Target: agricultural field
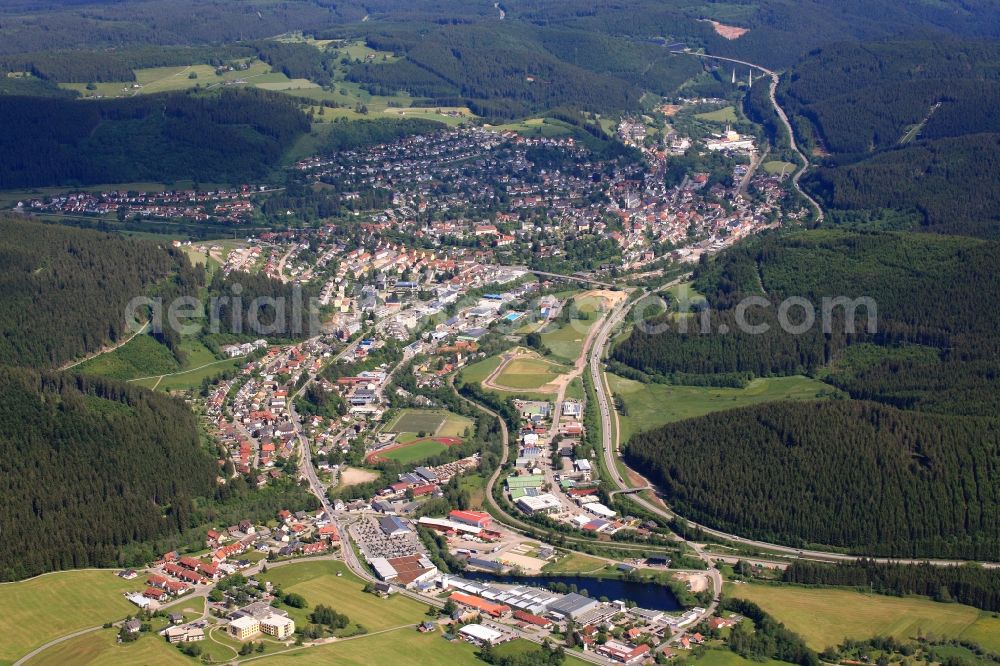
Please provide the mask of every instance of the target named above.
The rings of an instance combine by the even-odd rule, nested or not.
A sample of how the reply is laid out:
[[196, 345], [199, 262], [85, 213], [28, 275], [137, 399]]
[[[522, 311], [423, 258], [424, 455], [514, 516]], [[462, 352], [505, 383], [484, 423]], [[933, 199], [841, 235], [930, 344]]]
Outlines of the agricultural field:
[[713, 111], [695, 114], [695, 118], [699, 120], [718, 123], [733, 123], [738, 121], [735, 107], [731, 106], [727, 106]]
[[819, 650], [841, 643], [845, 637], [863, 640], [878, 635], [891, 635], [901, 639], [914, 637], [920, 634], [952, 638], [965, 638], [979, 642], [988, 649], [997, 650], [1000, 642], [1000, 620], [969, 606], [939, 603], [923, 597], [908, 597], [902, 598], [880, 595], [871, 595], [847, 589], [811, 588], [783, 585], [740, 585], [726, 584], [726, 595], [752, 600], [788, 627], [802, 636], [810, 647]]
[[783, 666], [788, 662], [782, 662], [771, 659], [767, 659], [762, 661], [750, 660], [743, 657], [727, 649], [722, 648], [718, 649], [711, 649], [704, 651], [696, 660], [684, 662], [690, 665], [699, 666]]
[[648, 384], [628, 379], [609, 373], [607, 377], [611, 391], [624, 402], [627, 414], [618, 416], [621, 425], [620, 441], [625, 442], [636, 432], [647, 430], [669, 423], [718, 411], [778, 400], [815, 399], [820, 392], [830, 393], [835, 390], [825, 383], [803, 376], [761, 378], [753, 380], [744, 388], [727, 388]]
[[420, 633], [408, 626], [377, 635], [360, 636], [313, 648], [295, 650], [264, 659], [261, 663], [267, 665], [323, 666], [333, 663], [346, 666], [370, 666], [374, 664], [401, 664], [418, 663], [424, 666], [481, 666], [482, 662], [475, 656], [476, 648], [465, 642], [448, 643], [440, 633]]
[[[364, 582], [348, 570], [344, 563], [337, 561], [313, 561], [272, 568], [262, 577], [281, 587], [283, 591], [299, 593], [305, 598], [311, 608], [323, 603], [347, 615], [352, 623], [359, 623], [372, 632], [419, 622], [425, 618], [426, 607], [417, 601], [398, 595], [385, 599], [363, 592]], [[304, 620], [310, 610], [285, 608], [297, 623]]]
[[[213, 87], [230, 82], [245, 81], [250, 85], [266, 76], [276, 76], [270, 73], [270, 66], [259, 60], [255, 59], [249, 62], [249, 68], [245, 70], [228, 71], [217, 75], [213, 66], [205, 64], [194, 64], [186, 66], [144, 68], [134, 70], [136, 82], [107, 82], [92, 84], [93, 90], [87, 89], [88, 84], [80, 83], [59, 83], [61, 87], [77, 91], [83, 98], [114, 97], [133, 96], [191, 89], [197, 87]], [[276, 74], [283, 79], [288, 80], [283, 74]]]
[[136, 608], [123, 597], [122, 593], [141, 589], [143, 584], [139, 580], [127, 581], [115, 576], [113, 570], [86, 570], [52, 573], [21, 582], [0, 584], [0, 629], [4, 638], [0, 643], [0, 664], [11, 663], [21, 656], [55, 638], [109, 621], [121, 620]]
[[528, 137], [541, 137], [552, 138], [571, 135], [575, 134], [575, 128], [562, 121], [551, 118], [532, 118], [521, 121], [499, 125], [486, 125], [485, 128], [497, 131], [513, 131]]

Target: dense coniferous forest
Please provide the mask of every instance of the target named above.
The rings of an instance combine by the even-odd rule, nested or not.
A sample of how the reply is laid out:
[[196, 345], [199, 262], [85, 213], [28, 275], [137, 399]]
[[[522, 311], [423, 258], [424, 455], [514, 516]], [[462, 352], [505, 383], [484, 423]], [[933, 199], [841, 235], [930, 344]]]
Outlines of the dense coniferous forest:
[[915, 40], [836, 44], [812, 51], [781, 80], [780, 98], [806, 148], [812, 151], [823, 167], [807, 175], [803, 183], [832, 208], [915, 211], [919, 220], [930, 230], [947, 233], [995, 237], [1000, 233], [1000, 166], [996, 157], [1000, 126], [1000, 46], [995, 42], [935, 38]]
[[0, 452], [3, 473], [0, 477], [0, 530], [5, 535], [0, 548], [0, 580], [11, 580], [52, 570], [89, 566], [115, 566], [121, 546], [189, 528], [192, 497], [213, 495], [216, 463], [199, 445], [195, 417], [183, 403], [163, 395], [106, 380], [4, 367], [0, 369]]
[[834, 167], [821, 167], [807, 174], [803, 181], [815, 195], [834, 208], [848, 209], [913, 211], [923, 227], [930, 231], [994, 238], [1000, 237], [1000, 133], [982, 133], [958, 137], [921, 141], [877, 154], [850, 164]]
[[[707, 297], [711, 333], [699, 334], [700, 312], [690, 318], [691, 333], [680, 333], [668, 315], [651, 322], [670, 325], [664, 331], [644, 332], [638, 328], [612, 352], [612, 360], [664, 381], [727, 385], [756, 376], [810, 373], [847, 392], [852, 399], [813, 403], [775, 403], [705, 416], [633, 436], [625, 456], [658, 483], [681, 515], [725, 531], [793, 545], [829, 544], [872, 555], [929, 556], [995, 559], [1000, 556], [1000, 509], [997, 426], [994, 417], [1000, 407], [997, 309], [989, 306], [1000, 294], [997, 247], [991, 242], [935, 235], [818, 230], [766, 235], [731, 249], [697, 268], [694, 285]], [[859, 308], [855, 334], [845, 333], [845, 310], [832, 320], [832, 330], [824, 335], [820, 325], [822, 297], [871, 297], [877, 305], [877, 330], [866, 330], [868, 310]], [[778, 304], [788, 296], [803, 296], [816, 304], [817, 324], [801, 335], [782, 331], [775, 316]], [[738, 331], [735, 305], [750, 295], [763, 296], [768, 306], [750, 310], [749, 324], [770, 324], [770, 331], [756, 335]], [[802, 321], [801, 309], [792, 311], [793, 323]], [[729, 326], [730, 333], [718, 334], [721, 325]]]
[[120, 236], [79, 230], [6, 216], [0, 216], [0, 341], [0, 364], [39, 367], [52, 367], [96, 351], [127, 336], [125, 316], [126, 306], [132, 298], [145, 294], [168, 280], [185, 291], [198, 280], [185, 256], [178, 251], [162, 249], [152, 242], [131, 241]]
[[949, 557], [996, 560], [1000, 557], [1000, 423], [994, 418], [940, 416], [907, 411], [860, 401], [820, 401], [800, 403], [782, 402], [722, 412], [634, 435], [626, 450], [626, 460], [651, 476], [680, 515], [716, 528], [754, 538], [793, 545], [828, 544], [871, 555]]
[[928, 596], [943, 602], [954, 601], [990, 611], [1000, 611], [1000, 571], [973, 565], [945, 567], [925, 563], [913, 565], [894, 563], [880, 563], [866, 558], [853, 562], [834, 565], [796, 559], [784, 572], [782, 578], [785, 582], [813, 585], [828, 585], [857, 587], [883, 594], [903, 596], [914, 594]]
[[[274, 337], [302, 337], [309, 333], [308, 289], [296, 297], [293, 287], [267, 278], [237, 273], [206, 285], [203, 271], [192, 267], [184, 253], [148, 242], [2, 215], [0, 224], [0, 391], [0, 529], [6, 538], [0, 550], [0, 580], [14, 579], [62, 568], [143, 564], [165, 548], [200, 545], [204, 537], [195, 527], [213, 520], [267, 519], [279, 508], [308, 505], [308, 492], [292, 484], [260, 491], [251, 490], [241, 477], [216, 488], [217, 464], [199, 440], [199, 427], [186, 404], [163, 394], [110, 380], [54, 372], [50, 369], [124, 338], [126, 304], [136, 296], [160, 297], [167, 306], [173, 297], [200, 295], [243, 298], [239, 315], [234, 317], [231, 302], [221, 309], [220, 332], [261, 337], [249, 322], [254, 299], [261, 296], [284, 300], [283, 328], [274, 332]], [[167, 325], [153, 336], [178, 355], [180, 337]], [[274, 322], [276, 310], [269, 306], [261, 309], [260, 323]], [[303, 332], [295, 333], [296, 317]]]
[[[710, 333], [701, 334], [701, 313], [689, 318], [689, 332], [681, 332], [668, 314], [653, 320], [650, 332], [638, 328], [612, 352], [612, 359], [654, 376], [737, 374], [748, 376], [813, 374], [833, 361], [835, 373], [828, 380], [858, 398], [880, 400], [899, 407], [951, 413], [984, 414], [996, 408], [998, 399], [995, 378], [1000, 370], [1000, 312], [984, 305], [1000, 297], [995, 243], [967, 239], [896, 233], [850, 233], [826, 230], [767, 235], [745, 242], [697, 269], [695, 283], [710, 305]], [[833, 308], [830, 335], [822, 330], [822, 298], [841, 296], [851, 299], [870, 297], [876, 305], [876, 332], [867, 332], [869, 308], [858, 307], [853, 335], [845, 331], [846, 308]], [[804, 297], [815, 305], [816, 323], [802, 334], [785, 332], [776, 320], [780, 301], [792, 296]], [[766, 295], [769, 307], [752, 307], [745, 316], [749, 324], [768, 324], [769, 330], [760, 334], [741, 332], [735, 307], [745, 296]], [[864, 364], [849, 363], [844, 350], [864, 342], [873, 345]], [[930, 348], [930, 355], [900, 359], [896, 350], [910, 344]], [[789, 318], [795, 323], [803, 322], [802, 308], [792, 308]], [[725, 325], [729, 333], [717, 333]]]
[[0, 148], [5, 158], [0, 164], [0, 188], [190, 179], [212, 182], [248, 182], [265, 177], [296, 138], [309, 130], [309, 122], [290, 98], [257, 90], [226, 90], [218, 94], [202, 95], [190, 93], [141, 96], [135, 98], [92, 101], [0, 96], [0, 116], [5, 119], [0, 131]]

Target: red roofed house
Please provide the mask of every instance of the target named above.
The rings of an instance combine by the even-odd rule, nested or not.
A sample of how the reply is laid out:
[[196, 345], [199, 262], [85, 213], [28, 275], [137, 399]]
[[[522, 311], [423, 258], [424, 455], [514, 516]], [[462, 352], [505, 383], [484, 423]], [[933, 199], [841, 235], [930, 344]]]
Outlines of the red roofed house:
[[510, 607], [504, 604], [496, 604], [485, 600], [475, 596], [458, 592], [453, 592], [449, 598], [458, 604], [486, 613], [494, 617], [503, 617], [509, 615], [511, 611]]
[[313, 555], [323, 553], [327, 551], [329, 546], [325, 540], [313, 543], [305, 544], [302, 547], [302, 555]]
[[437, 486], [433, 484], [427, 484], [418, 486], [412, 488], [411, 493], [416, 497], [430, 494], [437, 490]]
[[546, 618], [542, 617], [520, 610], [515, 610], [512, 615], [516, 620], [545, 629], [549, 629], [553, 623]]
[[147, 580], [147, 585], [161, 588], [165, 588], [166, 583], [169, 583], [168, 579], [163, 576], [156, 574], [150, 574]]
[[187, 583], [176, 581], [171, 581], [167, 580], [163, 587], [169, 593], [176, 596], [185, 593], [191, 589], [191, 586]]
[[192, 557], [188, 556], [180, 557], [179, 564], [182, 566], [193, 571], [197, 571], [203, 563], [199, 559]]
[[216, 565], [200, 563], [198, 571], [204, 575], [212, 579], [217, 579], [221, 574], [221, 572]]
[[604, 644], [597, 647], [596, 651], [600, 654], [620, 663], [627, 664], [635, 663], [644, 659], [648, 656], [650, 649], [648, 645], [644, 644], [634, 646], [614, 640], [609, 640]]
[[194, 572], [172, 563], [168, 563], [163, 566], [164, 571], [170, 575], [185, 581], [196, 584], [202, 582], [202, 580], [200, 576]]
[[143, 595], [151, 599], [157, 600], [161, 600], [167, 597], [167, 592], [161, 589], [153, 587], [149, 587], [144, 591]]

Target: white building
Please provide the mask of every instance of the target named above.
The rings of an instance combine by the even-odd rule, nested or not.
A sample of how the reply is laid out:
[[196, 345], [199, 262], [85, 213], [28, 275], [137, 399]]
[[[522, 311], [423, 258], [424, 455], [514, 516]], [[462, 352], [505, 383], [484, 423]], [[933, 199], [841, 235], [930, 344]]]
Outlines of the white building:
[[526, 496], [522, 497], [517, 500], [517, 505], [521, 510], [530, 515], [537, 514], [547, 514], [557, 512], [561, 509], [561, 504], [557, 498], [549, 493], [546, 493], [535, 496]]
[[259, 620], [249, 615], [245, 615], [231, 621], [228, 626], [228, 632], [230, 636], [238, 640], [245, 640], [260, 633], [261, 629], [261, 624]]
[[482, 646], [489, 645], [495, 645], [501, 641], [504, 635], [500, 632], [480, 624], [470, 624], [460, 628], [459, 633], [463, 638], [471, 643]]
[[279, 615], [271, 615], [260, 622], [260, 628], [263, 633], [267, 634], [279, 640], [283, 640], [290, 637], [295, 632], [295, 623], [291, 618]]

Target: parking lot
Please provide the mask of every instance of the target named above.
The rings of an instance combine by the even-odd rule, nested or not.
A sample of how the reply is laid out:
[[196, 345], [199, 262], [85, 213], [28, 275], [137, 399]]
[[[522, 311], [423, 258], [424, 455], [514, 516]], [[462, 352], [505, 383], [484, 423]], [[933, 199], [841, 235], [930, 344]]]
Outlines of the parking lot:
[[366, 516], [350, 526], [349, 531], [368, 561], [376, 557], [394, 558], [425, 552], [417, 534], [412, 531], [402, 535], [387, 536], [380, 526], [376, 518], [370, 516]]

